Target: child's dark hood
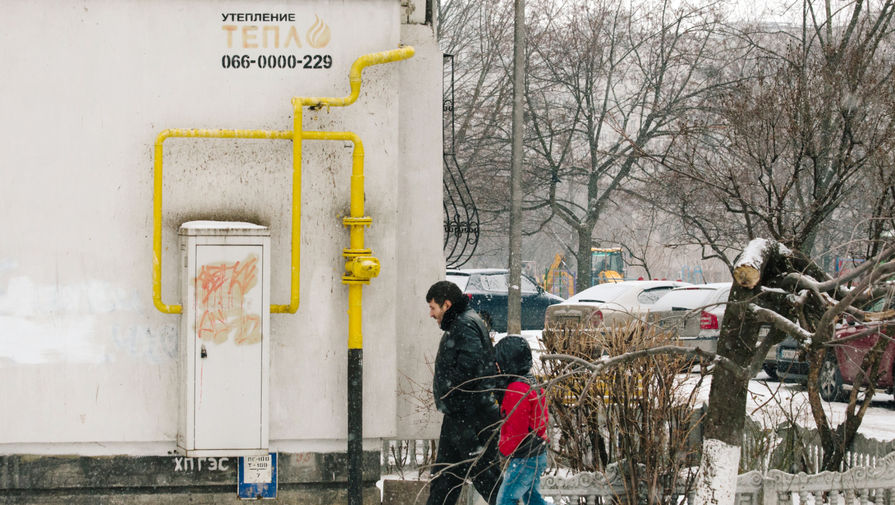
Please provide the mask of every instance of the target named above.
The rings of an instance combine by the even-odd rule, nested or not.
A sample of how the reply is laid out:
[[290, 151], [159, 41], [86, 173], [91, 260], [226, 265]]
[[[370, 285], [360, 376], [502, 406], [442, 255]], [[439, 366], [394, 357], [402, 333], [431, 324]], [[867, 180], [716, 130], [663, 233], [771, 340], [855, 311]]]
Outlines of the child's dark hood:
[[525, 376], [529, 374], [532, 366], [532, 355], [530, 347], [526, 340], [520, 336], [510, 335], [500, 340], [495, 346], [496, 361], [499, 366], [501, 373], [518, 376]]

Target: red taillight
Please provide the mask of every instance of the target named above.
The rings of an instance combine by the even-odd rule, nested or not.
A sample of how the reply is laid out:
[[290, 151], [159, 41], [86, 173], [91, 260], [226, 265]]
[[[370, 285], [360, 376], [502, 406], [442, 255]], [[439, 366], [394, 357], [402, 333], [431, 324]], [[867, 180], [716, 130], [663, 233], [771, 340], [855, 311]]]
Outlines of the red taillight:
[[468, 293], [466, 295], [470, 301], [471, 299], [472, 301], [472, 294]]
[[719, 329], [718, 319], [716, 315], [703, 311], [702, 310], [700, 318], [700, 330], [714, 330]]
[[601, 311], [600, 310], [596, 310], [591, 314], [590, 318], [590, 322], [591, 326], [599, 326], [603, 321], [603, 315]]

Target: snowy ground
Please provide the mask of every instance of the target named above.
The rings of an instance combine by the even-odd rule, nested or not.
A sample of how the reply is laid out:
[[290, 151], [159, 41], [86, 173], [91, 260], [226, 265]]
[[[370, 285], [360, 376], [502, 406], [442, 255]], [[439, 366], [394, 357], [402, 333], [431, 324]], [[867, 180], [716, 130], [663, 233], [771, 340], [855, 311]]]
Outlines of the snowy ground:
[[[758, 420], [765, 416], [780, 415], [782, 420], [783, 412], [788, 411], [794, 413], [800, 425], [813, 427], [814, 423], [808, 403], [806, 389], [802, 385], [795, 383], [783, 383], [770, 379], [762, 372], [758, 377], [750, 381], [748, 406], [750, 415]], [[859, 430], [862, 435], [884, 441], [895, 440], [895, 396], [877, 392], [874, 396], [870, 407], [866, 412]], [[847, 404], [842, 402], [826, 402], [827, 414], [834, 426], [844, 421], [844, 414]], [[708, 389], [701, 393], [708, 399]]]

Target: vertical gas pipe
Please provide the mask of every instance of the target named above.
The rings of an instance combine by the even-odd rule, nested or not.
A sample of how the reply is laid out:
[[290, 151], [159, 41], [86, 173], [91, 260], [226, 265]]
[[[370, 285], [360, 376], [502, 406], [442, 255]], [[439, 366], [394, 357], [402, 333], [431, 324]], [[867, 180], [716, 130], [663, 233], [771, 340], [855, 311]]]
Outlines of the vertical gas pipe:
[[348, 286], [348, 361], [347, 365], [348, 395], [347, 409], [348, 417], [348, 505], [360, 505], [362, 501], [362, 443], [363, 439], [362, 424], [362, 374], [363, 352], [362, 323], [362, 287], [379, 274], [380, 266], [378, 259], [372, 256], [372, 250], [364, 247], [364, 228], [372, 223], [372, 218], [364, 215], [364, 151], [361, 139], [353, 132], [327, 132], [303, 131], [303, 138], [309, 140], [336, 140], [351, 141], [354, 145], [352, 157], [352, 173], [350, 181], [350, 215], [343, 219], [343, 224], [349, 228], [349, 248], [343, 249], [343, 255], [346, 260], [342, 282]]
[[348, 285], [348, 314], [349, 318], [348, 339], [348, 427], [349, 505], [362, 505], [362, 463], [363, 447], [362, 413], [363, 369], [362, 307], [362, 286], [379, 273], [380, 268], [379, 261], [371, 255], [373, 251], [364, 248], [364, 227], [372, 223], [372, 218], [364, 216], [363, 147], [359, 140], [355, 142], [350, 190], [351, 195], [350, 216], [343, 219], [343, 224], [349, 228], [350, 238], [350, 247], [342, 251], [346, 261], [346, 273], [342, 278], [342, 282]]
[[343, 219], [343, 224], [349, 228], [350, 246], [342, 251], [346, 261], [342, 282], [349, 286], [348, 301], [348, 385], [348, 505], [362, 505], [362, 457], [363, 453], [362, 410], [362, 376], [363, 344], [361, 324], [362, 320], [362, 286], [378, 275], [380, 267], [378, 260], [372, 256], [372, 250], [364, 248], [364, 228], [372, 223], [372, 219], [364, 215], [364, 154], [362, 142], [354, 133], [344, 132], [302, 131], [302, 107], [341, 106], [351, 105], [358, 97], [361, 84], [361, 72], [367, 66], [403, 60], [414, 56], [413, 47], [403, 47], [399, 49], [361, 56], [352, 64], [349, 74], [351, 94], [343, 98], [297, 97], [293, 98], [295, 125], [294, 129], [295, 141], [299, 143], [303, 140], [348, 140], [354, 143], [350, 189], [350, 216]]

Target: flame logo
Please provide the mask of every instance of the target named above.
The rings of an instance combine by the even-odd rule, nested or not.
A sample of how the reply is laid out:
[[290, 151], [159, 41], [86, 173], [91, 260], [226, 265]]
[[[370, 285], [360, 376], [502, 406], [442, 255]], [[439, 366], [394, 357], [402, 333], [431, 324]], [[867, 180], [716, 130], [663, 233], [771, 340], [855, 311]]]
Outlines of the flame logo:
[[306, 40], [311, 47], [319, 49], [325, 47], [329, 42], [331, 38], [330, 28], [320, 20], [319, 16], [315, 15], [315, 22], [309, 29], [306, 34]]

